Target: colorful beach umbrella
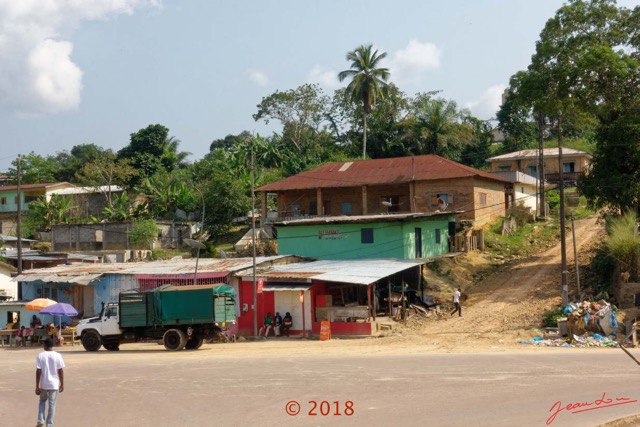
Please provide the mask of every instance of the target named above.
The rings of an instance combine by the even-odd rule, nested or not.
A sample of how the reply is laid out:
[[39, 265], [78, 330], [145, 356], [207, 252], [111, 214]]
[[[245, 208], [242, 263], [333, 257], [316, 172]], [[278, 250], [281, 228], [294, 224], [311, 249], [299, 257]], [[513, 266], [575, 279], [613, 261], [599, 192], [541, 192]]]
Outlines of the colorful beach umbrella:
[[66, 316], [70, 317], [75, 316], [79, 313], [71, 304], [63, 303], [55, 303], [44, 308], [40, 310], [40, 314], [54, 315], [61, 316]]
[[53, 300], [46, 298], [36, 298], [26, 304], [26, 309], [34, 311], [38, 311], [38, 312], [47, 307], [52, 305], [57, 304], [57, 302]]

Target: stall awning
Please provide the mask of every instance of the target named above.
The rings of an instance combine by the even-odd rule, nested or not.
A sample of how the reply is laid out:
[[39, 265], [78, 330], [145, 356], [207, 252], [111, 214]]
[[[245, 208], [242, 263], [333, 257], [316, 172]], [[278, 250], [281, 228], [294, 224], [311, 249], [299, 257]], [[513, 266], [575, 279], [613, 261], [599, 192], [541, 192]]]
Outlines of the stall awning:
[[263, 291], [266, 292], [289, 291], [306, 291], [313, 286], [310, 284], [265, 284], [263, 287]]

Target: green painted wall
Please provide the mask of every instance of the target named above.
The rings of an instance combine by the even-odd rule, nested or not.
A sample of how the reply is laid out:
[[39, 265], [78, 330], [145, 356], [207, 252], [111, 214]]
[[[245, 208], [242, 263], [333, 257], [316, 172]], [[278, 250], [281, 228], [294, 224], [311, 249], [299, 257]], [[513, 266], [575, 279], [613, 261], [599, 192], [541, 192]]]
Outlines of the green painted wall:
[[[420, 227], [422, 235], [422, 259], [448, 253], [448, 223], [454, 221], [453, 216], [444, 215], [435, 217], [403, 222], [362, 223], [297, 225], [278, 226], [278, 254], [306, 256], [321, 259], [343, 260], [383, 258], [416, 259], [416, 246], [415, 229]], [[373, 243], [362, 243], [363, 229], [373, 229]], [[436, 243], [436, 230], [440, 230], [440, 243]]]
[[[17, 193], [16, 189], [9, 191], [0, 191], [0, 212], [17, 212], [17, 205], [15, 200]], [[22, 210], [28, 210], [28, 206], [24, 202], [24, 197], [22, 200]]]

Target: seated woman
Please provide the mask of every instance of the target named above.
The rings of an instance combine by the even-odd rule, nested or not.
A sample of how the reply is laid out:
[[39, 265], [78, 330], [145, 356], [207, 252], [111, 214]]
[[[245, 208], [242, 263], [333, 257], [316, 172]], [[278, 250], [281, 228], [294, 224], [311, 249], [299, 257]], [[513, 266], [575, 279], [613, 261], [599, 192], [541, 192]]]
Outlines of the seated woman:
[[290, 329], [292, 326], [292, 317], [290, 313], [288, 312], [287, 311], [283, 319], [282, 328], [282, 335], [286, 335], [288, 337], [290, 333]]
[[40, 319], [34, 314], [30, 323], [31, 328], [38, 328], [42, 326], [42, 323]]

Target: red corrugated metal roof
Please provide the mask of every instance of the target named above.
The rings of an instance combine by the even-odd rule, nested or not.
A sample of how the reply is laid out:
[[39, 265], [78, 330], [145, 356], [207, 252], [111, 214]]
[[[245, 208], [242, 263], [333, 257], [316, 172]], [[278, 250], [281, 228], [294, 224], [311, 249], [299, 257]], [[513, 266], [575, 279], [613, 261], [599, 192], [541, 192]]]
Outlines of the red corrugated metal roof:
[[384, 185], [422, 181], [476, 176], [495, 181], [510, 182], [498, 176], [469, 167], [436, 155], [422, 155], [405, 157], [329, 163], [308, 171], [259, 187], [256, 191], [262, 192], [320, 188], [343, 187], [351, 187], [365, 185]]

